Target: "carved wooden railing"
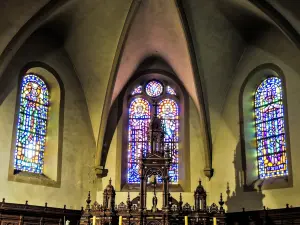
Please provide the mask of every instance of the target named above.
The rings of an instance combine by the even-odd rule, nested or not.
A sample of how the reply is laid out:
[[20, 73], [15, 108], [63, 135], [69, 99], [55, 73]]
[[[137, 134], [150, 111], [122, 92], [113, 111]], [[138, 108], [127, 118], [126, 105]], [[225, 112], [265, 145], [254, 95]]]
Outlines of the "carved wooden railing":
[[48, 207], [46, 202], [44, 206], [39, 206], [29, 205], [27, 201], [23, 204], [6, 203], [4, 198], [0, 204], [0, 225], [66, 225], [77, 225], [80, 223], [80, 219], [82, 212], [81, 210], [76, 210], [66, 209], [66, 205], [64, 208], [58, 208]]
[[[79, 225], [81, 216], [83, 212], [82, 210], [77, 210], [67, 209], [65, 205], [64, 208], [58, 208], [48, 207], [47, 203], [43, 206], [37, 206], [31, 205], [27, 202], [24, 204], [7, 203], [4, 199], [0, 203], [0, 225], [69, 225]], [[291, 207], [287, 204], [286, 208], [278, 209], [267, 209], [256, 211], [247, 211], [243, 210], [242, 212], [226, 213], [226, 225], [273, 225], [277, 224], [286, 225], [291, 224], [300, 225], [300, 207]]]
[[296, 224], [300, 225], [300, 207], [295, 207], [295, 208], [287, 206], [286, 208], [278, 209], [268, 209], [264, 208], [264, 210], [254, 211], [245, 211], [244, 208], [242, 212], [226, 213], [226, 217], [227, 225], [277, 225], [282, 224], [280, 225]]

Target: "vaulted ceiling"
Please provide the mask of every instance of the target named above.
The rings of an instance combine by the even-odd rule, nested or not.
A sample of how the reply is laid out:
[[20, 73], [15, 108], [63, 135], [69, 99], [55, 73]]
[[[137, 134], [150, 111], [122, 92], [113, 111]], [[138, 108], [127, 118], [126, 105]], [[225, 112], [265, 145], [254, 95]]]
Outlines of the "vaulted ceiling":
[[50, 1], [48, 0], [32, 0], [24, 1], [12, 0], [14, 1], [8, 0], [0, 1], [0, 13], [1, 17], [0, 24], [0, 52], [2, 52], [11, 40], [26, 23], [44, 6]]
[[[55, 1], [43, 0], [8, 0], [1, 0], [0, 5], [1, 20], [0, 25], [0, 73], [23, 42], [37, 29], [43, 26], [50, 29], [63, 40], [65, 48], [72, 62], [85, 94], [89, 112], [95, 140], [99, 140], [99, 134], [105, 125], [105, 117], [111, 104], [142, 61], [149, 56], [156, 55], [164, 59], [174, 71], [184, 85], [198, 109], [201, 116], [205, 116], [213, 139], [216, 132], [226, 97], [227, 91], [230, 87], [234, 72], [250, 40], [259, 35], [266, 26], [279, 25], [270, 15], [257, 5], [258, 0], [187, 0], [183, 1], [167, 0], [59, 0]], [[299, 2], [292, 0], [261, 0], [275, 9], [296, 31], [300, 32]]]

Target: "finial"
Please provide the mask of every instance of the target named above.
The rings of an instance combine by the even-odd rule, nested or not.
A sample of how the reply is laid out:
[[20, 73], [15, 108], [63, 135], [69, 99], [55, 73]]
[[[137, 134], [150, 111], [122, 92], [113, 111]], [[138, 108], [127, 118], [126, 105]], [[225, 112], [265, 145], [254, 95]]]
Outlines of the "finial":
[[263, 209], [266, 210], [266, 208], [267, 207], [263, 206]]
[[289, 204], [286, 204], [286, 208], [289, 208]]
[[220, 202], [219, 200], [220, 208], [220, 212], [223, 213], [224, 213], [224, 208], [223, 207], [224, 203], [222, 193], [220, 195]]
[[182, 200], [182, 193], [180, 193], [179, 204], [179, 209], [180, 213], [182, 210], [183, 201]]
[[90, 199], [90, 190], [88, 193], [88, 198], [86, 202], [89, 204], [91, 200]]
[[128, 192], [127, 200], [130, 200], [130, 192]]
[[5, 198], [3, 198], [2, 201], [2, 203], [5, 203]]
[[112, 179], [110, 177], [109, 181], [109, 185], [111, 185]]
[[245, 212], [245, 208], [242, 208], [242, 211]]
[[47, 209], [47, 203], [46, 201], [45, 206]]
[[220, 205], [223, 205], [224, 203], [222, 193], [220, 195], [220, 202], [219, 200]]
[[200, 177], [199, 179], [198, 183], [199, 181], [199, 186], [201, 186], [201, 182], [202, 184]]
[[28, 205], [28, 200], [26, 200], [25, 205]]
[[88, 193], [88, 197], [86, 201], [87, 204], [86, 207], [87, 210], [90, 210], [90, 205], [91, 201], [90, 196], [90, 190]]
[[227, 186], [226, 193], [229, 198], [230, 193], [229, 182], [227, 182]]
[[64, 209], [66, 209], [66, 205], [64, 205]]

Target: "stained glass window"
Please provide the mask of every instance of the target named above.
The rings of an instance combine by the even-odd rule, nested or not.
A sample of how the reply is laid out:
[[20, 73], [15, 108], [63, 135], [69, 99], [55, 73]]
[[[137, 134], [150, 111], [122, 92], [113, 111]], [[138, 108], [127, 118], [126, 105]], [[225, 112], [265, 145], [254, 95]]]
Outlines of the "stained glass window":
[[131, 95], [139, 94], [142, 93], [142, 86], [141, 85], [137, 86], [132, 92]]
[[166, 89], [168, 94], [172, 95], [176, 95], [176, 93], [174, 89], [172, 87], [168, 86], [167, 85], [167, 89]]
[[156, 97], [160, 96], [163, 92], [163, 85], [159, 82], [154, 80], [149, 82], [148, 82], [146, 86], [146, 90], [145, 88], [147, 95], [149, 95], [151, 97]]
[[158, 111], [157, 113], [158, 117], [162, 119], [164, 130], [165, 131], [164, 142], [166, 143], [165, 147], [170, 149], [173, 151], [171, 152], [172, 158], [172, 163], [169, 171], [170, 181], [172, 183], [178, 183], [178, 158], [179, 136], [179, 110], [178, 105], [175, 100], [170, 99], [166, 98], [166, 99], [161, 100], [158, 105]]
[[[165, 147], [172, 150], [172, 162], [170, 170], [169, 169], [170, 182], [174, 184], [178, 183], [178, 161], [179, 139], [179, 107], [175, 99], [167, 97], [173, 95], [173, 92], [167, 92], [163, 94], [164, 87], [162, 82], [154, 80], [148, 82], [145, 86], [137, 86], [141, 90], [145, 90], [147, 97], [143, 98], [139, 96], [131, 98], [129, 107], [128, 130], [128, 159], [127, 182], [130, 183], [140, 183], [138, 159], [142, 153], [150, 151], [150, 147], [148, 137], [148, 131], [150, 123], [154, 113], [155, 108], [157, 108], [157, 116], [162, 119], [165, 135], [164, 140], [166, 144]], [[162, 179], [158, 176], [157, 180], [160, 184]], [[158, 107], [152, 106], [155, 101]], [[135, 92], [137, 88], [135, 88], [131, 93]]]
[[257, 150], [258, 170], [259, 179], [288, 175], [286, 151], [286, 142], [284, 122], [284, 111], [282, 91], [282, 83], [280, 78], [274, 77], [269, 77], [262, 82], [258, 87], [255, 93], [254, 107]]
[[47, 87], [43, 80], [37, 76], [32, 74], [28, 74], [23, 77], [21, 86], [20, 99], [20, 104], [17, 128], [14, 167], [16, 170], [25, 171], [42, 174], [43, 172], [43, 163], [46, 139], [47, 123], [49, 103], [49, 92]]
[[136, 98], [131, 101], [129, 109], [129, 116], [128, 139], [128, 166], [127, 183], [139, 183], [140, 180], [139, 175], [139, 170], [138, 159], [141, 153], [145, 153], [145, 151], [149, 150], [148, 141], [148, 136], [147, 134], [150, 122], [151, 114], [151, 107], [148, 101], [142, 98]]

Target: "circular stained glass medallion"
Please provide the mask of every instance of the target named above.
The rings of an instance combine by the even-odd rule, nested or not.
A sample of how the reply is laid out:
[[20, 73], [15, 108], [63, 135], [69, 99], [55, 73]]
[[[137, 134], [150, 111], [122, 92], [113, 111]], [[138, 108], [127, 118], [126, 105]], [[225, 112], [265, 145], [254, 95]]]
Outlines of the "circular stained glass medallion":
[[149, 82], [148, 82], [146, 86], [145, 90], [148, 96], [149, 95], [151, 97], [157, 97], [161, 95], [163, 91], [163, 85], [159, 82], [154, 80]]

